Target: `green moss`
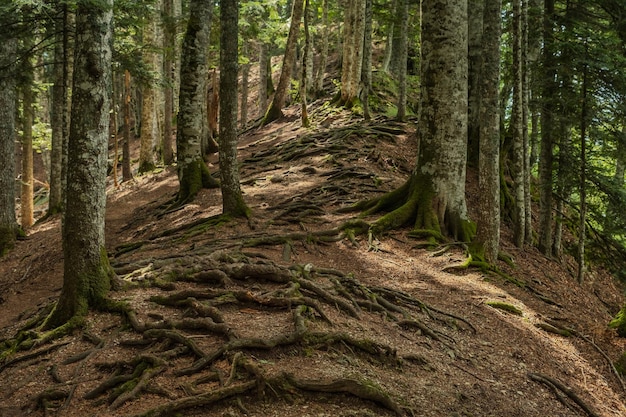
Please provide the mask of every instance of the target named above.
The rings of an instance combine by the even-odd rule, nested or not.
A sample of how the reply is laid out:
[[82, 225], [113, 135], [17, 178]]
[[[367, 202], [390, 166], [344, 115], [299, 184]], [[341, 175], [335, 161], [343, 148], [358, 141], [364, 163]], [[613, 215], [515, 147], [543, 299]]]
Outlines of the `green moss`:
[[620, 337], [626, 337], [626, 303], [613, 319], [608, 324], [610, 328], [616, 328], [617, 332]]
[[498, 301], [487, 301], [485, 304], [489, 305], [490, 307], [498, 309], [515, 315], [522, 316], [523, 316], [523, 311], [518, 308], [510, 304]]
[[177, 201], [182, 204], [186, 203], [194, 199], [199, 191], [204, 188], [219, 188], [219, 182], [211, 176], [207, 166], [202, 159], [198, 159], [179, 168], [179, 178], [180, 186]]
[[618, 359], [614, 364], [615, 368], [620, 375], [625, 376], [626, 376], [626, 352], [624, 352]]
[[17, 224], [15, 227], [5, 226], [0, 228], [0, 257], [6, 255], [10, 250], [14, 248], [15, 243], [19, 228], [18, 229]]

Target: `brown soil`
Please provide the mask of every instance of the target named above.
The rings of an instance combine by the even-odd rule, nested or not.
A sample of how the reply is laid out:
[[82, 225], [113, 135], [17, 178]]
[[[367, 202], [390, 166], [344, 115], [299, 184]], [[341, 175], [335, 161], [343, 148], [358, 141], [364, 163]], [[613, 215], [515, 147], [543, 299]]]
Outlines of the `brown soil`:
[[[582, 287], [575, 283], [571, 259], [559, 262], [542, 257], [535, 249], [518, 250], [510, 244], [510, 230], [503, 228], [503, 251], [513, 257], [514, 267], [503, 263], [498, 266], [523, 286], [496, 274], [454, 268], [466, 259], [459, 244], [427, 250], [402, 230], [383, 236], [351, 235], [336, 228], [355, 217], [336, 210], [362, 199], [376, 196], [403, 183], [413, 165], [415, 149], [411, 127], [381, 119], [369, 125], [339, 110], [314, 104], [310, 107], [316, 130], [303, 130], [294, 109], [280, 122], [243, 134], [240, 143], [243, 191], [254, 216], [251, 220], [216, 221], [222, 207], [219, 190], [204, 190], [194, 202], [174, 211], [166, 209], [178, 186], [174, 168], [110, 188], [107, 212], [107, 243], [111, 264], [127, 286], [111, 293], [111, 299], [124, 301], [132, 313], [92, 312], [83, 328], [67, 336], [7, 355], [0, 363], [0, 416], [121, 416], [150, 415], [218, 416], [546, 416], [626, 416], [624, 385], [610, 367], [626, 347], [606, 325], [622, 304], [622, 289], [607, 273], [593, 267]], [[0, 340], [10, 340], [58, 297], [62, 283], [62, 255], [58, 217], [37, 224], [0, 263]], [[471, 174], [468, 180], [469, 207], [479, 191]], [[518, 308], [522, 315], [501, 309], [494, 302]], [[217, 158], [212, 156], [210, 170], [217, 171]], [[38, 337], [31, 329], [25, 336]]]

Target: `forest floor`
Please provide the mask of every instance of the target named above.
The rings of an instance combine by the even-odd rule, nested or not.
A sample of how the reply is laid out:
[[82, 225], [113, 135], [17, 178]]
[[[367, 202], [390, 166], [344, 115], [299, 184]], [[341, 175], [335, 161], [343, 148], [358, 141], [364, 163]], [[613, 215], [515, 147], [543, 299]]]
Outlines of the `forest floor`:
[[[337, 211], [360, 200], [377, 196], [402, 184], [408, 178], [416, 152], [412, 125], [381, 119], [369, 123], [333, 107], [312, 105], [313, 129], [303, 129], [293, 109], [279, 122], [243, 133], [240, 142], [242, 187], [253, 215], [250, 221], [222, 219], [220, 190], [204, 190], [193, 203], [169, 211], [178, 184], [174, 167], [108, 189], [106, 238], [110, 262], [125, 286], [109, 295], [128, 307], [122, 312], [91, 312], [83, 328], [61, 338], [16, 351], [0, 360], [0, 416], [273, 416], [277, 417], [368, 416], [626, 416], [624, 383], [611, 366], [626, 349], [626, 342], [606, 325], [623, 304], [623, 287], [593, 265], [582, 287], [575, 282], [575, 264], [566, 256], [561, 262], [544, 258], [533, 248], [518, 250], [512, 245], [510, 229], [504, 221], [502, 248], [514, 261], [497, 265], [507, 276], [458, 267], [467, 259], [463, 246], [453, 243], [432, 248], [408, 236], [409, 228], [374, 237], [358, 233], [361, 226], [376, 219]], [[0, 260], [0, 341], [9, 341], [47, 312], [63, 286], [60, 222], [58, 217], [39, 222], [10, 254]], [[470, 216], [479, 192], [474, 174], [469, 173], [467, 193]], [[217, 156], [211, 156], [210, 171], [218, 170]]]

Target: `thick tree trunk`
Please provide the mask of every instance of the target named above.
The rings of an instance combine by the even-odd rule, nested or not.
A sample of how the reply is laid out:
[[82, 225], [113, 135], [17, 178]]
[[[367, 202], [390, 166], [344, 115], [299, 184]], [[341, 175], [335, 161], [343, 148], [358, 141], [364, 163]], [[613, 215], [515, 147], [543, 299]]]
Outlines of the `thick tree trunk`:
[[220, 148], [219, 156], [221, 180], [221, 188], [223, 200], [223, 213], [234, 216], [249, 217], [249, 210], [244, 201], [241, 193], [237, 160], [237, 134], [238, 66], [238, 0], [220, 0], [221, 35], [220, 52], [220, 130], [219, 134]]
[[309, 58], [312, 52], [312, 44], [309, 29], [310, 7], [309, 0], [305, 0], [304, 17], [305, 44], [302, 62], [302, 66], [300, 86], [301, 110], [301, 122], [303, 127], [310, 127], [310, 122], [308, 116], [307, 101], [308, 87], [310, 84], [309, 79], [310, 67]]
[[345, 10], [344, 15], [343, 49], [342, 60], [341, 91], [339, 104], [344, 106], [350, 108], [358, 101], [361, 84], [361, 75], [363, 55], [363, 49], [365, 10], [365, 0], [349, 0]]
[[177, 133], [177, 147], [179, 187], [178, 202], [184, 203], [194, 198], [197, 193], [203, 188], [218, 187], [217, 181], [212, 178], [204, 161], [202, 151], [203, 120], [204, 116], [201, 110], [205, 103], [206, 95], [207, 51], [208, 51], [212, 3], [201, 0], [191, 0], [190, 5], [190, 16], [182, 47], [180, 101], [180, 109], [178, 114]]
[[271, 104], [264, 116], [262, 124], [266, 124], [278, 119], [283, 116], [282, 109], [284, 107], [291, 80], [291, 76], [293, 69], [296, 52], [297, 41], [300, 24], [302, 17], [304, 4], [304, 0], [295, 0], [293, 3], [290, 28], [284, 54], [282, 67], [279, 82]]
[[480, 93], [481, 100], [478, 123], [480, 127], [479, 134], [480, 139], [479, 168], [479, 186], [480, 192], [476, 242], [482, 251], [487, 262], [494, 263], [497, 259], [500, 236], [500, 178], [499, 162], [500, 134], [499, 105], [499, 94], [501, 19], [501, 0], [492, 0], [487, 2], [484, 9], [484, 29], [482, 37], [482, 59]]
[[514, 209], [513, 216], [514, 228], [514, 242], [517, 247], [523, 247], [525, 240], [525, 233], [526, 229], [525, 224], [526, 217], [525, 210], [526, 206], [525, 199], [525, 177], [524, 168], [525, 164], [523, 128], [523, 79], [522, 56], [522, 29], [521, 0], [513, 0], [513, 24], [512, 28], [513, 50], [513, 98], [511, 119], [512, 141], [512, 150], [511, 155], [513, 187]]
[[98, 5], [78, 3], [76, 20], [77, 30], [72, 112], [69, 142], [67, 203], [63, 233], [64, 271], [63, 285], [59, 301], [44, 326], [50, 328], [60, 326], [75, 317], [85, 315], [88, 308], [102, 303], [110, 287], [111, 271], [106, 254], [104, 236], [106, 193], [107, 156], [111, 77], [112, 12], [113, 0], [102, 0]]
[[124, 82], [124, 104], [123, 108], [124, 118], [122, 160], [122, 170], [123, 182], [131, 180], [133, 177], [131, 168], [130, 145], [131, 134], [130, 121], [131, 108], [130, 72], [125, 69]]
[[371, 207], [369, 213], [391, 208], [395, 210], [379, 219], [371, 228], [376, 232], [413, 222], [415, 228], [433, 237], [440, 237], [445, 234], [461, 241], [469, 241], [475, 232], [467, 217], [465, 194], [465, 181], [467, 146], [467, 2], [463, 0], [436, 0], [423, 3], [421, 112], [418, 133], [419, 152], [416, 166], [409, 181], [402, 187], [374, 201], [374, 206], [368, 202], [364, 207]]
[[[395, 19], [391, 18], [389, 23], [387, 29], [385, 45], [385, 49], [383, 59], [381, 66], [381, 70], [385, 72], [389, 72], [393, 53], [393, 45], [395, 26]], [[395, 17], [398, 4], [398, 0], [393, 0], [390, 6], [390, 9]]]
[[268, 94], [268, 85], [267, 81], [269, 74], [268, 68], [270, 68], [269, 63], [270, 59], [269, 54], [269, 48], [267, 44], [263, 42], [260, 42], [259, 47], [259, 75], [258, 98], [258, 117], [263, 117], [268, 107], [267, 103], [269, 95]]
[[468, 162], [473, 166], [477, 166], [479, 157], [480, 126], [479, 122], [481, 97], [480, 96], [481, 86], [480, 82], [481, 78], [481, 68], [483, 45], [482, 37], [483, 35], [483, 10], [485, 6], [485, 0], [469, 0], [468, 7], [468, 80]]
[[17, 40], [7, 31], [0, 31], [0, 66], [4, 69], [3, 74], [0, 78], [0, 257], [13, 248], [19, 228], [15, 216], [15, 134], [16, 79], [14, 74], [17, 45]]

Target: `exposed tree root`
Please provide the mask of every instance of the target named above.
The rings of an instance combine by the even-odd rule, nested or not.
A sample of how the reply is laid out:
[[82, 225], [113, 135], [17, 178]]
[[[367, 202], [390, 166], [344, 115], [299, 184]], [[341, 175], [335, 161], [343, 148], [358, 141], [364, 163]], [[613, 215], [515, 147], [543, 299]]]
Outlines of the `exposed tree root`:
[[594, 411], [571, 389], [567, 387], [557, 380], [548, 376], [540, 374], [530, 373], [527, 375], [531, 380], [542, 383], [552, 389], [556, 396], [565, 406], [570, 407], [570, 405], [562, 394], [563, 394], [575, 403], [590, 417], [599, 417], [599, 415]]

